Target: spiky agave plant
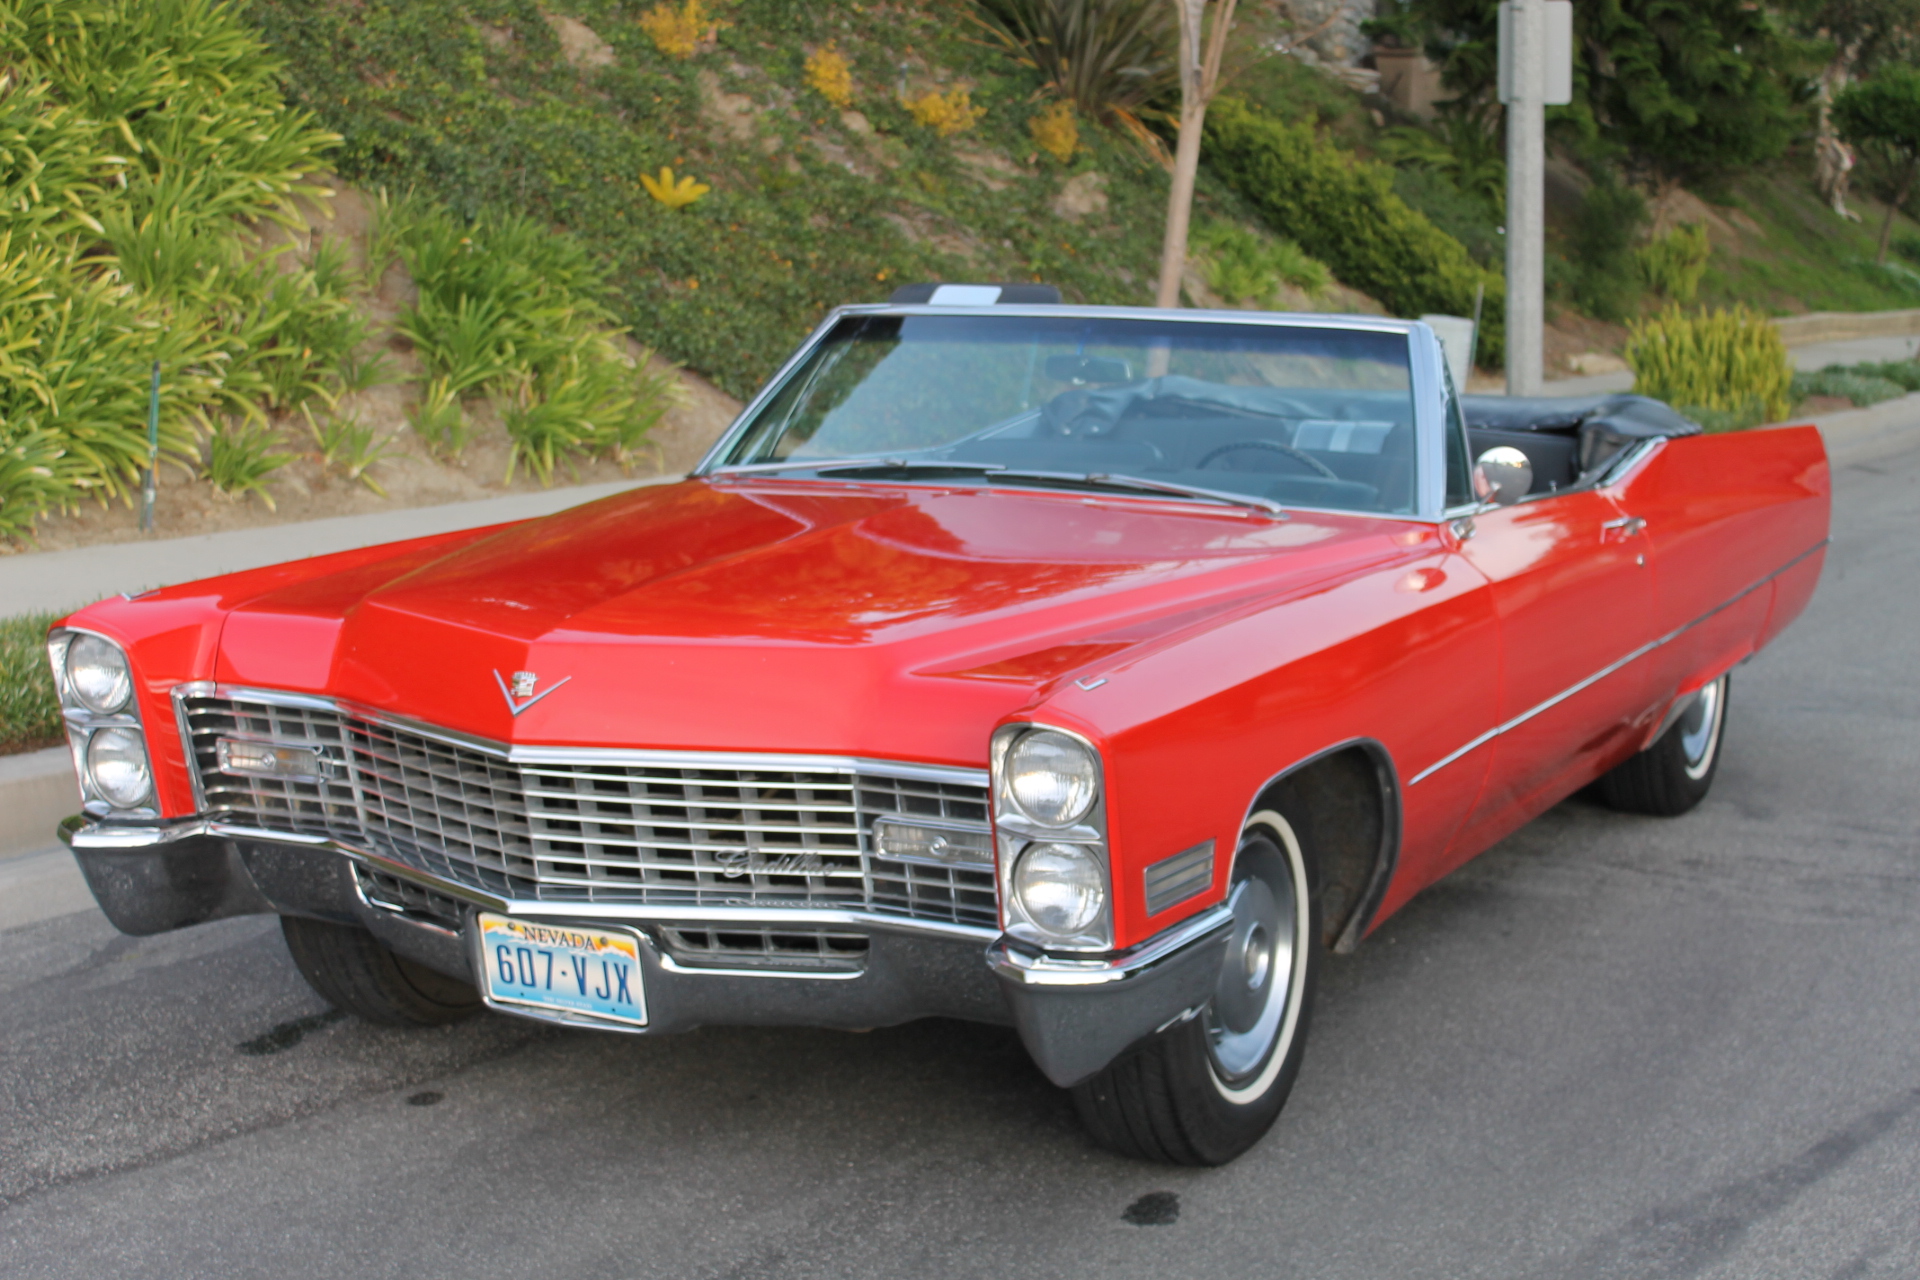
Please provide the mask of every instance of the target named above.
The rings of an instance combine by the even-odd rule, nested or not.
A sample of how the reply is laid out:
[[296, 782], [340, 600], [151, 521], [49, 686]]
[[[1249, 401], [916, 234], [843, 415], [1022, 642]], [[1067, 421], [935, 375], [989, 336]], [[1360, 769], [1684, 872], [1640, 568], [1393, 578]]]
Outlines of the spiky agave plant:
[[1141, 117], [1163, 110], [1177, 93], [1176, 38], [1172, 7], [1163, 0], [976, 0], [982, 27], [1024, 64], [1041, 72], [1053, 94], [1072, 102], [1085, 117], [1125, 128], [1145, 141], [1149, 136]]

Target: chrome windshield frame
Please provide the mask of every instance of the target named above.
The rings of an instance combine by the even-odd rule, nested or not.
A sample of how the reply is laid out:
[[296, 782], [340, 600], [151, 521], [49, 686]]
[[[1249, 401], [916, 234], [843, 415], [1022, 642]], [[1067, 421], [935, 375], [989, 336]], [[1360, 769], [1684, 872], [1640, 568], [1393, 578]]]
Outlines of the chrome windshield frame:
[[[1443, 358], [1432, 330], [1422, 322], [1375, 316], [1043, 304], [964, 306], [865, 304], [835, 308], [753, 396], [702, 459], [687, 473], [689, 478], [704, 477], [718, 471], [747, 428], [796, 367], [808, 358], [842, 319], [854, 316], [967, 316], [1138, 320], [1184, 324], [1226, 324], [1403, 334], [1409, 342], [1409, 362], [1416, 440], [1416, 511], [1397, 513], [1337, 510], [1337, 514], [1401, 521], [1437, 521], [1440, 506], [1429, 498], [1444, 489], [1444, 459], [1438, 424], [1440, 387], [1437, 359]], [[1435, 458], [1442, 469], [1435, 472]]]

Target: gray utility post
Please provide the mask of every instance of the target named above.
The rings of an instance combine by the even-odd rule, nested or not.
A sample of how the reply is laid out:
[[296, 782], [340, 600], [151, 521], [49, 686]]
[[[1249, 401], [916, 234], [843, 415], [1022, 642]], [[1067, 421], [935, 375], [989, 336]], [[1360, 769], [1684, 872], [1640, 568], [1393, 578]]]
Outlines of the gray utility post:
[[1506, 339], [1507, 390], [1512, 396], [1541, 394], [1544, 358], [1544, 106], [1571, 102], [1572, 5], [1566, 0], [1509, 0], [1499, 8], [1499, 95], [1507, 110], [1508, 173], [1506, 223], [1507, 272]]

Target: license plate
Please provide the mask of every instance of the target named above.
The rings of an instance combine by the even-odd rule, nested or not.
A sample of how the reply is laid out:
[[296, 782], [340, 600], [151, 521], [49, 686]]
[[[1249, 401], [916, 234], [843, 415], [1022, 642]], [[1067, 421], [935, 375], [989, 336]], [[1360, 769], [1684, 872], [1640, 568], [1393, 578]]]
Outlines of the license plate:
[[477, 918], [489, 997], [496, 1002], [575, 1017], [645, 1027], [647, 1019], [641, 981], [639, 947], [634, 935], [601, 929], [545, 924], [480, 913]]

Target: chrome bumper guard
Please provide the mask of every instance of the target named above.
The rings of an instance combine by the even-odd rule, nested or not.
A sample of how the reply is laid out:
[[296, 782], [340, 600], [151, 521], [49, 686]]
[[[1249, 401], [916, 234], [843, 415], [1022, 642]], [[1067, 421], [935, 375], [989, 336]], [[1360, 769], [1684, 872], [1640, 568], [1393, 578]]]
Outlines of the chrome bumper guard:
[[1196, 915], [1130, 950], [1097, 959], [1070, 959], [1036, 953], [1003, 936], [988, 949], [989, 964], [1000, 980], [1022, 1040], [1039, 1067], [1055, 1084], [1065, 1087], [1080, 1083], [1150, 1036], [1200, 1012], [1215, 991], [1232, 925], [1231, 911], [1222, 904]]
[[[1043, 955], [987, 929], [837, 910], [512, 901], [497, 898], [334, 843], [198, 820], [148, 823], [96, 822], [77, 814], [59, 828], [103, 911], [121, 932], [145, 936], [246, 913], [299, 915], [365, 927], [394, 951], [449, 976], [474, 981], [468, 925], [476, 910], [567, 923], [632, 928], [640, 937], [651, 1032], [684, 1030], [701, 1025], [794, 1025], [867, 1029], [936, 1015], [1015, 1027], [1042, 1072], [1062, 1087], [1079, 1083], [1152, 1034], [1198, 1012], [1213, 993], [1232, 919], [1224, 906], [1210, 909], [1128, 951], [1091, 959]], [[864, 935], [867, 945], [855, 964], [746, 967], [679, 947], [687, 935], [800, 929]]]

